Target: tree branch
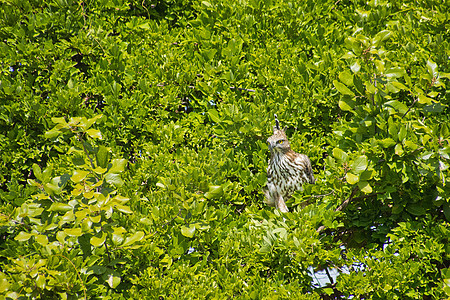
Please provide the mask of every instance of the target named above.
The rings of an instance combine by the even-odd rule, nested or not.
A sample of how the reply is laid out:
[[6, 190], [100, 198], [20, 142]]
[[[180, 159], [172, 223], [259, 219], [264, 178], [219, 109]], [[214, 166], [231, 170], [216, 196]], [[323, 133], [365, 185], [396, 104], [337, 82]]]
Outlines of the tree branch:
[[[351, 200], [352, 200], [354, 195], [358, 189], [356, 186], [352, 191], [350, 195], [346, 200], [341, 203], [341, 205], [336, 208], [335, 211], [336, 212], [344, 210], [348, 205]], [[325, 228], [325, 226], [323, 225], [316, 230], [316, 232], [321, 233]]]

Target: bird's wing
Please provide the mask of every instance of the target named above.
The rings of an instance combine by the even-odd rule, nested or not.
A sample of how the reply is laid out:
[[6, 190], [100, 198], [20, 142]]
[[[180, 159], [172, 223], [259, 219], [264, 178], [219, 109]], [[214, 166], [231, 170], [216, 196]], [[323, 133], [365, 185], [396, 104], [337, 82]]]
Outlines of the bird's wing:
[[307, 155], [303, 154], [297, 154], [299, 155], [295, 158], [295, 162], [300, 165], [302, 165], [306, 174], [309, 183], [315, 183], [315, 179], [314, 177], [312, 168], [310, 160]]

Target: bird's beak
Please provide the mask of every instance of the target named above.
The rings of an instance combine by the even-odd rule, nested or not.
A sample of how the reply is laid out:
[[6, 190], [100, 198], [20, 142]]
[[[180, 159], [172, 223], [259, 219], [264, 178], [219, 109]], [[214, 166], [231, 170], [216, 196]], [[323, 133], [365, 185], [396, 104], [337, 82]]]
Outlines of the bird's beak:
[[269, 152], [270, 151], [274, 150], [273, 149], [273, 147], [271, 143], [268, 143]]

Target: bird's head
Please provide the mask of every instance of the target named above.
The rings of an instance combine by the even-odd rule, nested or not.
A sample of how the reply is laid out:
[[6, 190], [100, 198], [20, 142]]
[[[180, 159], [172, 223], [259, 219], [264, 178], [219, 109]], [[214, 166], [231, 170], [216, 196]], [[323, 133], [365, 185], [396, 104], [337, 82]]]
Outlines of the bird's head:
[[279, 122], [276, 115], [275, 116], [276, 126], [274, 126], [273, 131], [273, 135], [269, 137], [267, 141], [269, 149], [272, 153], [285, 153], [289, 151], [290, 151], [290, 144], [286, 135], [285, 132], [286, 126], [284, 129], [280, 129]]

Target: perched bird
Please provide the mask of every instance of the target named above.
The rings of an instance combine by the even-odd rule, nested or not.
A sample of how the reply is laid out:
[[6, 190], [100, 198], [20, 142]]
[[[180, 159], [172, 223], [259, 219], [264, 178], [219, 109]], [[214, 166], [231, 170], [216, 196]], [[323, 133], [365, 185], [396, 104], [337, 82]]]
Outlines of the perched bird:
[[289, 212], [285, 202], [289, 197], [305, 183], [315, 183], [315, 179], [313, 174], [310, 160], [307, 155], [297, 153], [291, 150], [289, 141], [285, 133], [285, 129], [280, 129], [279, 122], [275, 114], [275, 119], [276, 125], [273, 129], [273, 135], [269, 137], [267, 141], [271, 155], [267, 172], [268, 181], [267, 187], [264, 191], [266, 204], [270, 206], [274, 206], [282, 212]]

